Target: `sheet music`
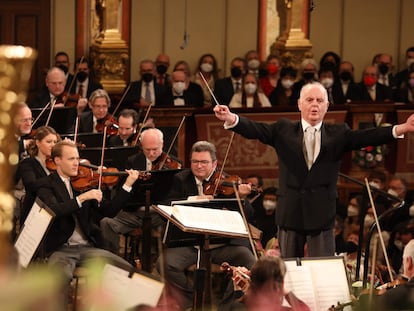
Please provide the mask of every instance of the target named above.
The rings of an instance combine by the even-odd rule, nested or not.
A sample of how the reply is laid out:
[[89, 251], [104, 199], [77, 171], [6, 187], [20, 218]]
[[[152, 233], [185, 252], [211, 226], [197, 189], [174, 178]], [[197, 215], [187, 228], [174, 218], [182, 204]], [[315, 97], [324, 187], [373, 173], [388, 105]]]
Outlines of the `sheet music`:
[[22, 229], [15, 243], [15, 246], [18, 252], [19, 256], [19, 262], [22, 267], [26, 268], [29, 264], [33, 257], [45, 234], [53, 218], [53, 215], [49, 213], [46, 209], [41, 207], [39, 203], [36, 201], [31, 209]]
[[102, 286], [107, 293], [111, 295], [114, 300], [115, 298], [120, 309], [125, 310], [141, 305], [145, 305], [155, 307], [158, 303], [164, 287], [164, 283], [138, 273], [133, 274], [132, 278], [129, 277], [129, 272], [112, 265], [106, 264], [103, 271], [102, 280]]
[[197, 228], [208, 230], [242, 234], [248, 234], [248, 233], [240, 213], [235, 211], [216, 209], [197, 207], [182, 205], [174, 205], [172, 208], [172, 216], [173, 216], [186, 227]]
[[[344, 264], [342, 256], [337, 258], [317, 259], [302, 260], [301, 265], [297, 265], [296, 261], [285, 261], [287, 270], [285, 278], [285, 288], [292, 291], [298, 298], [302, 300], [314, 311], [326, 311], [333, 305], [337, 305], [337, 303], [346, 303], [351, 301], [350, 292]], [[351, 306], [347, 306], [344, 310], [351, 310]], [[283, 305], [287, 305], [286, 301]]]

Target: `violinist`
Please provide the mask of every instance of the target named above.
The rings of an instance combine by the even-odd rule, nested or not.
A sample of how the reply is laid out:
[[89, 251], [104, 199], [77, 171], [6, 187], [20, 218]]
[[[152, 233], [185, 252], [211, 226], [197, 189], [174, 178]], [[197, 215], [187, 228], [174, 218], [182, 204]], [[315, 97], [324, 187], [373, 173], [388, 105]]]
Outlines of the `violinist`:
[[[112, 217], [118, 212], [131, 195], [131, 189], [134, 183], [139, 177], [139, 172], [134, 170], [126, 170], [128, 177], [111, 200], [104, 200], [101, 189], [93, 189], [80, 193], [71, 187], [70, 178], [78, 175], [79, 161], [79, 154], [76, 146], [72, 141], [65, 140], [57, 143], [53, 148], [51, 157], [56, 165], [56, 171], [39, 180], [37, 195], [55, 214], [53, 221], [43, 240], [44, 255], [48, 258], [48, 265], [59, 270], [66, 281], [66, 291], [69, 287], [75, 267], [92, 257], [98, 257], [127, 271], [132, 271], [132, 266], [122, 258], [100, 248], [102, 241], [100, 232], [95, 221], [103, 216]], [[68, 305], [63, 300], [64, 309]], [[68, 297], [67, 292], [64, 297]]]
[[[168, 201], [187, 199], [187, 197], [203, 195], [203, 181], [208, 181], [214, 175], [217, 165], [216, 149], [214, 145], [206, 141], [198, 141], [192, 146], [191, 153], [191, 169], [187, 169], [177, 173], [174, 177], [171, 190], [168, 196]], [[182, 308], [184, 309], [192, 306], [193, 287], [189, 285], [185, 276], [186, 269], [197, 262], [197, 256], [198, 252], [196, 248], [192, 246], [168, 248], [164, 251], [163, 259], [157, 261], [157, 268], [159, 272], [163, 260], [165, 264], [165, 273], [166, 281], [174, 288], [178, 289], [181, 294], [183, 299]], [[256, 260], [246, 241], [238, 239], [230, 239], [228, 242], [221, 245], [211, 245], [210, 255], [212, 263], [220, 264], [225, 261], [232, 265], [249, 267], [250, 269]], [[230, 302], [233, 292], [233, 285], [230, 281], [220, 303], [223, 307]], [[239, 191], [244, 197], [250, 192], [250, 185], [239, 185]]]
[[109, 138], [108, 142], [108, 146], [112, 147], [117, 146], [130, 146], [134, 142], [136, 135], [137, 131], [138, 119], [138, 114], [135, 110], [131, 109], [125, 109], [120, 112], [118, 119], [117, 123], [118, 127], [117, 135], [113, 135]]
[[[90, 70], [89, 60], [83, 56], [82, 58], [78, 58], [75, 64], [75, 70], [76, 74], [75, 76], [76, 80], [72, 83], [72, 79], [68, 80], [68, 84], [72, 86], [70, 90], [69, 89], [70, 94], [75, 94], [79, 95], [79, 98], [86, 100], [89, 98], [93, 91], [99, 89], [103, 89], [102, 84], [93, 80]], [[89, 106], [85, 105], [85, 110], [89, 110]]]
[[19, 161], [28, 156], [27, 155], [27, 147], [31, 139], [25, 138], [31, 133], [32, 129], [32, 125], [33, 121], [32, 112], [26, 103], [22, 102], [15, 103], [15, 109], [14, 122], [16, 131], [15, 136], [18, 143], [19, 148], [18, 153], [19, 151]]
[[37, 128], [33, 139], [28, 147], [28, 152], [30, 156], [19, 163], [18, 168], [19, 173], [26, 191], [26, 194], [23, 201], [23, 205], [21, 209], [20, 218], [21, 223], [23, 223], [31, 209], [35, 200], [38, 187], [38, 180], [49, 175], [52, 171], [48, 167], [47, 161], [50, 161], [51, 154], [53, 146], [60, 140], [60, 137], [52, 127], [42, 126]]
[[377, 297], [375, 301], [376, 303], [377, 310], [389, 311], [394, 310], [414, 310], [414, 238], [408, 242], [409, 243], [405, 246], [402, 258], [403, 262], [403, 277], [407, 280], [406, 282], [402, 281], [398, 281], [399, 286], [395, 281], [395, 287], [389, 289], [383, 294]]
[[104, 128], [107, 123], [113, 124], [117, 122], [108, 111], [111, 105], [111, 101], [109, 95], [105, 90], [101, 89], [97, 89], [90, 95], [88, 106], [89, 104], [90, 111], [86, 111], [80, 114], [79, 125], [78, 133], [95, 133], [102, 132]]
[[[106, 249], [118, 254], [119, 250], [119, 234], [124, 234], [142, 226], [144, 214], [145, 198], [145, 192], [143, 189], [134, 194], [134, 199], [127, 203], [129, 204], [113, 218], [103, 218], [100, 223]], [[162, 130], [154, 128], [149, 128], [141, 133], [140, 140], [142, 151], [137, 154], [130, 156], [127, 161], [126, 167], [139, 170], [149, 171], [153, 170], [153, 166], [160, 159], [163, 154], [163, 147], [164, 143]], [[164, 225], [164, 222], [157, 213], [151, 213], [151, 222], [154, 229]], [[173, 161], [179, 161], [175, 159]]]

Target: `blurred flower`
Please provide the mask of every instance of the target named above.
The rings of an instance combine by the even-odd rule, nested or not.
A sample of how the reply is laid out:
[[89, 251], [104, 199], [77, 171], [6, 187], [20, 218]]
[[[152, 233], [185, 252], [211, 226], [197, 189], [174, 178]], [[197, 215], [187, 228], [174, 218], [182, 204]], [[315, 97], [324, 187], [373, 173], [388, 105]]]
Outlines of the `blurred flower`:
[[357, 165], [363, 168], [373, 168], [377, 166], [378, 164], [382, 163], [384, 159], [385, 145], [380, 145], [382, 146], [368, 146], [359, 150], [355, 152], [354, 161]]

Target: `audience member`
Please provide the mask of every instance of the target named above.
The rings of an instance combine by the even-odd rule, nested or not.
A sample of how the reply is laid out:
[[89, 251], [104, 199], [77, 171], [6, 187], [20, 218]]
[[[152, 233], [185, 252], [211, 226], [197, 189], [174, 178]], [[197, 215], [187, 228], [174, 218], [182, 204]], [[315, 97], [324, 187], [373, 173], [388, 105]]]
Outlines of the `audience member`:
[[334, 83], [332, 93], [333, 91], [333, 97], [336, 104], [344, 104], [360, 100], [359, 89], [357, 85], [354, 80], [354, 67], [352, 63], [348, 61], [342, 61], [339, 66], [338, 79]]
[[[210, 90], [214, 90], [215, 82], [218, 78], [218, 67], [216, 57], [212, 54], [204, 54], [199, 58], [197, 70], [194, 76], [194, 82], [198, 84], [202, 88], [203, 92], [204, 102], [203, 107], [210, 107], [214, 105]], [[204, 79], [199, 75], [201, 74], [203, 75]]]
[[315, 60], [311, 58], [306, 58], [301, 62], [300, 67], [300, 69], [301, 79], [294, 84], [293, 89], [292, 101], [296, 104], [298, 99], [299, 99], [301, 88], [306, 84], [311, 83], [318, 80], [317, 71], [318, 73], [318, 66]]
[[254, 74], [257, 78], [260, 78], [260, 71], [259, 73], [261, 63], [260, 60], [258, 52], [255, 50], [249, 50], [245, 55], [245, 60], [247, 68], [247, 73], [250, 73]]
[[246, 107], [244, 108], [272, 107], [268, 99], [264, 93], [260, 89], [257, 77], [253, 74], [249, 73], [244, 76], [243, 81], [243, 86], [241, 92], [234, 94], [228, 107], [239, 108]]
[[332, 51], [327, 51], [329, 52], [324, 53], [320, 60], [319, 66], [320, 68], [325, 67], [331, 68], [334, 73], [334, 79], [337, 79], [338, 72], [339, 66], [341, 62], [341, 59], [339, 55]]
[[368, 66], [363, 70], [362, 81], [357, 84], [359, 89], [361, 101], [374, 102], [380, 102], [391, 101], [393, 97], [391, 88], [382, 84], [378, 83], [378, 70], [376, 66]]
[[171, 84], [169, 74], [167, 73], [170, 65], [170, 57], [166, 54], [159, 54], [156, 59], [155, 61], [156, 69], [155, 80], [159, 85], [166, 86], [170, 86]]
[[70, 60], [69, 56], [66, 52], [62, 51], [55, 53], [54, 62], [54, 66], [59, 68], [64, 72], [66, 77], [66, 81], [65, 90], [67, 91], [69, 87], [70, 82], [73, 78], [73, 73], [72, 75], [69, 71], [70, 65]]
[[383, 53], [379, 56], [377, 65], [378, 71], [378, 83], [379, 83], [386, 86], [391, 88], [394, 91], [396, 88], [395, 81], [394, 77], [392, 73], [393, 67], [392, 60], [392, 56], [388, 54], [384, 53]]
[[241, 91], [242, 85], [242, 79], [246, 72], [246, 67], [245, 60], [240, 57], [236, 57], [231, 60], [230, 69], [231, 75], [222, 79], [218, 79], [215, 84], [214, 88], [214, 92], [217, 99], [220, 104], [227, 105], [229, 104], [234, 94]]
[[328, 96], [328, 100], [331, 105], [335, 104], [336, 100], [333, 96], [333, 87], [335, 80], [334, 66], [325, 66], [321, 67], [318, 74], [320, 83], [324, 86], [327, 91]]
[[406, 48], [405, 59], [405, 69], [402, 70], [398, 72], [395, 76], [395, 78], [397, 89], [400, 89], [402, 83], [408, 80], [409, 72], [410, 71], [414, 69], [413, 65], [414, 63], [414, 46], [413, 46]]
[[275, 55], [269, 55], [267, 58], [266, 63], [267, 75], [264, 76], [260, 78], [260, 86], [264, 94], [268, 97], [271, 93], [277, 86], [279, 81], [280, 75], [281, 66], [279, 58]]
[[395, 96], [395, 101], [397, 102], [401, 102], [409, 104], [413, 104], [414, 102], [414, 64], [410, 67], [412, 67], [407, 73], [407, 79], [401, 82], [400, 84], [400, 88], [396, 91]]
[[271, 92], [269, 96], [269, 100], [272, 106], [281, 105], [296, 105], [293, 96], [293, 87], [295, 83], [297, 75], [297, 70], [292, 67], [284, 67], [281, 69], [279, 82], [275, 89]]

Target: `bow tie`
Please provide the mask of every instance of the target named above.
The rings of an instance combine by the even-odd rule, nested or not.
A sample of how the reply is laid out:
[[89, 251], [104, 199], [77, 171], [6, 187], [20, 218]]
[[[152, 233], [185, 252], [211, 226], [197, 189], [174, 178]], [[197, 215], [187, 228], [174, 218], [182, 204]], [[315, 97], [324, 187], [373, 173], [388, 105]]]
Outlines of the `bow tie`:
[[184, 99], [184, 96], [182, 95], [178, 96], [174, 96], [174, 100], [179, 98]]

